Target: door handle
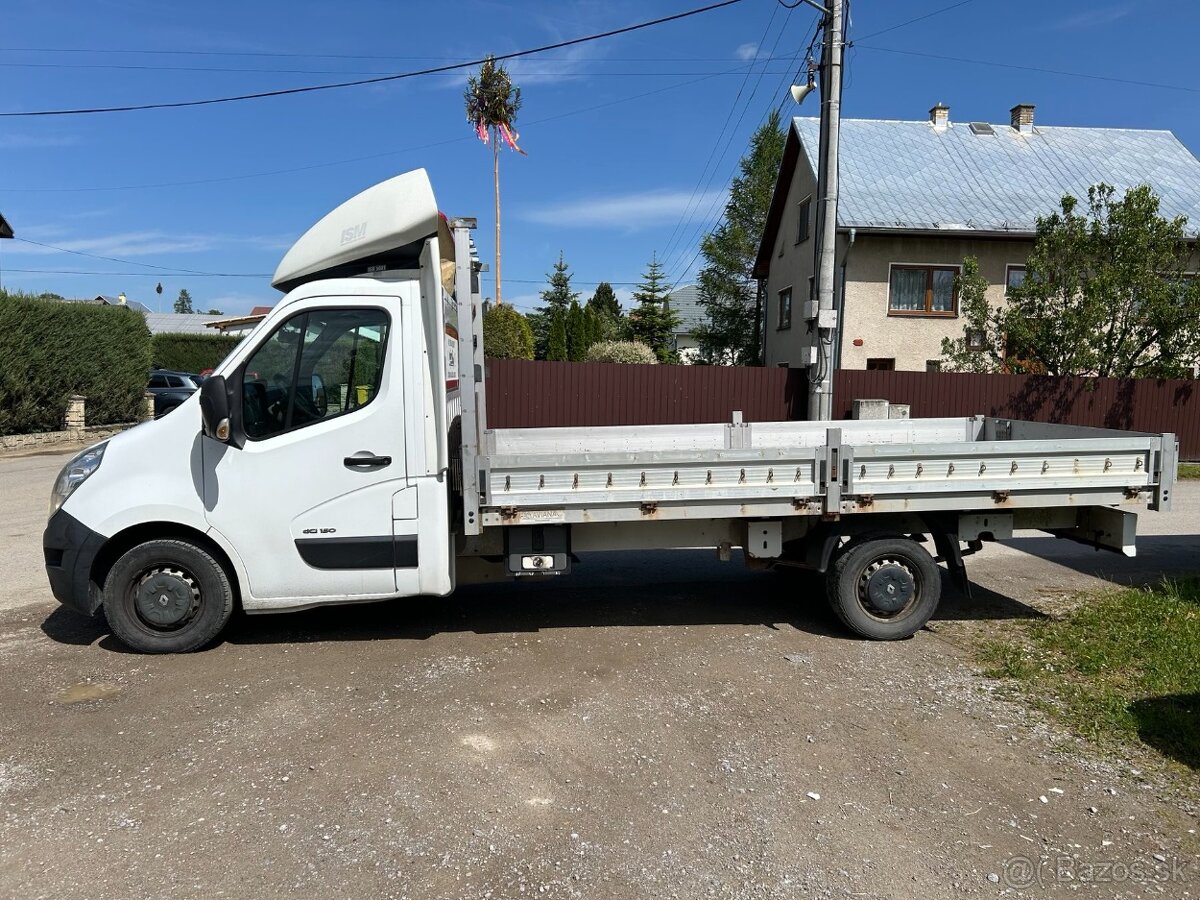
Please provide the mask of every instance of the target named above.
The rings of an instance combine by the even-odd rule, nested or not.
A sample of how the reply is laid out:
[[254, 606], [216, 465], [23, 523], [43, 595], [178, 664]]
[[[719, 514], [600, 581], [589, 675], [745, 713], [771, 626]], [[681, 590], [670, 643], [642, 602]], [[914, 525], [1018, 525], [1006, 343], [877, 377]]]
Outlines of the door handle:
[[344, 464], [347, 468], [356, 469], [368, 469], [385, 467], [390, 465], [393, 457], [387, 456], [366, 455], [368, 456], [350, 456], [344, 458]]

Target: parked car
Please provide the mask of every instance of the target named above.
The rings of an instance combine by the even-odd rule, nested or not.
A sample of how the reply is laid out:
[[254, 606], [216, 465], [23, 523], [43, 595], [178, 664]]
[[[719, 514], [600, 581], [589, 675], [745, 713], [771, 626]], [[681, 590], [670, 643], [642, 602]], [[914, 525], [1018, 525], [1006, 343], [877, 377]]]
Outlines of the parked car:
[[194, 374], [164, 370], [156, 370], [151, 373], [147, 390], [154, 394], [154, 418], [159, 418], [174, 409], [199, 389], [202, 379]]

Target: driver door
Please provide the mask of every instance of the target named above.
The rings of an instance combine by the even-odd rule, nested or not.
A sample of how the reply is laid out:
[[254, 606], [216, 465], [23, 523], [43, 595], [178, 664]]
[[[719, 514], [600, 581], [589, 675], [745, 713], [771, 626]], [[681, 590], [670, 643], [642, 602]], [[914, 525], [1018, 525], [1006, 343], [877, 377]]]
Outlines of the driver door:
[[392, 532], [392, 496], [407, 489], [403, 405], [404, 393], [399, 299], [374, 297], [367, 301], [316, 298], [302, 303], [259, 344], [239, 368], [245, 444], [240, 450], [203, 438], [205, 455], [213, 454], [214, 462], [205, 461], [205, 492], [209, 523], [238, 549], [247, 572], [251, 597], [285, 606], [299, 598], [330, 601], [394, 595], [397, 559]]

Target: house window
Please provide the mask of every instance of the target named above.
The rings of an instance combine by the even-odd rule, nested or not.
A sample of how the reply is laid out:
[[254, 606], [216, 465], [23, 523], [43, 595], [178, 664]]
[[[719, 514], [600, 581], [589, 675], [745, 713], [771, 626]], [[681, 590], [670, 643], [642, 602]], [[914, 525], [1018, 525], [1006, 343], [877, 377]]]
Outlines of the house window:
[[866, 362], [866, 369], [869, 371], [895, 371], [895, 358], [868, 358]]
[[926, 360], [926, 373], [938, 373], [942, 371], [942, 362], [939, 360]]
[[889, 299], [889, 315], [957, 316], [957, 293], [955, 281], [959, 271], [957, 266], [931, 266], [893, 265], [891, 269]]
[[810, 236], [811, 206], [811, 197], [801, 201], [798, 205], [798, 222], [796, 244], [804, 243]]
[[966, 332], [966, 345], [968, 350], [973, 351], [983, 351], [986, 347], [986, 332], [982, 330], [971, 329]]
[[1023, 285], [1026, 275], [1026, 267], [1023, 265], [1008, 265], [1006, 269], [1006, 292], [1010, 291], [1014, 288], [1018, 288]]
[[778, 292], [778, 324], [777, 326], [779, 330], [789, 329], [791, 325], [792, 309], [792, 289], [789, 287]]

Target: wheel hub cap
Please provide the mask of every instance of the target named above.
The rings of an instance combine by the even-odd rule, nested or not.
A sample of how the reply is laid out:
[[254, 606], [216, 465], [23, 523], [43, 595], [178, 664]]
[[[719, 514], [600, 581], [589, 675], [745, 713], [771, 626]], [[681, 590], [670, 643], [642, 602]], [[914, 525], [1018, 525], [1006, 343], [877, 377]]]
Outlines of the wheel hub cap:
[[867, 599], [873, 607], [883, 612], [892, 613], [903, 609], [912, 599], [915, 587], [913, 576], [907, 569], [895, 562], [888, 561], [877, 567], [868, 575], [865, 587]]
[[190, 617], [199, 604], [199, 591], [190, 574], [178, 569], [156, 569], [146, 574], [136, 589], [135, 601], [138, 613], [149, 624], [164, 628], [179, 625]]

